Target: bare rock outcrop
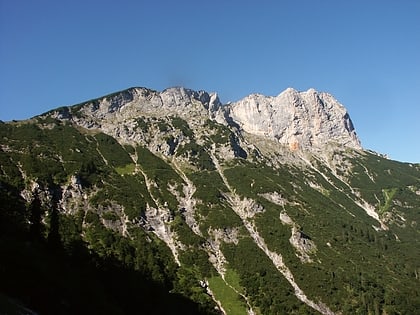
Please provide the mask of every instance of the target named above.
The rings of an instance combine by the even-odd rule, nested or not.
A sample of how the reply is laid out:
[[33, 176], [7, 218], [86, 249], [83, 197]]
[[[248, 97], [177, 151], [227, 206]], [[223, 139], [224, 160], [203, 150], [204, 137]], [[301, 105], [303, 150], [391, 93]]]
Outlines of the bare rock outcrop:
[[176, 116], [186, 120], [189, 126], [198, 132], [205, 122], [209, 119], [234, 128], [239, 135], [243, 132], [267, 139], [273, 140], [287, 147], [292, 151], [312, 151], [323, 148], [327, 145], [332, 143], [341, 147], [350, 147], [354, 149], [361, 149], [361, 145], [347, 110], [332, 95], [310, 89], [304, 92], [298, 92], [290, 87], [275, 97], [253, 94], [246, 97], [236, 102], [223, 105], [220, 101], [216, 93], [208, 93], [204, 91], [195, 91], [181, 87], [168, 88], [160, 92], [145, 88], [135, 87], [78, 105], [72, 108], [64, 107], [55, 112], [55, 118], [72, 121], [76, 124], [88, 129], [98, 129], [117, 138], [122, 142], [132, 142], [140, 139], [139, 133], [136, 129], [138, 117], [150, 117], [166, 119]]
[[331, 142], [357, 149], [361, 149], [360, 142], [355, 131], [351, 120], [345, 108], [332, 96], [326, 93], [320, 93], [311, 88], [305, 92], [298, 92], [290, 87], [275, 97], [269, 97], [258, 94], [253, 94], [239, 101], [228, 105], [229, 117], [248, 133], [278, 140], [278, 142], [287, 146], [292, 150], [320, 148]]

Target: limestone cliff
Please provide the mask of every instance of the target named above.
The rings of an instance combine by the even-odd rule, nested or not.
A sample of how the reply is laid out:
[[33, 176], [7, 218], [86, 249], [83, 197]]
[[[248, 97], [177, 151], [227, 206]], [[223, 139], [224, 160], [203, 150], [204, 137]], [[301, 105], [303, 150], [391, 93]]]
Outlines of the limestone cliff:
[[228, 109], [230, 117], [245, 131], [249, 133], [278, 140], [282, 144], [288, 145], [291, 150], [321, 148], [330, 142], [334, 142], [338, 145], [360, 149], [361, 147], [349, 115], [344, 107], [332, 96], [326, 93], [320, 93], [312, 89], [302, 93], [289, 88], [275, 97], [270, 97], [254, 94], [230, 105]]
[[145, 88], [132, 88], [79, 105], [70, 110], [65, 108], [56, 113], [56, 117], [62, 119], [70, 119], [77, 124], [87, 129], [99, 129], [125, 142], [130, 141], [139, 141], [139, 134], [135, 132], [138, 117], [160, 117], [164, 119], [170, 116], [176, 116], [185, 119], [192, 128], [199, 126], [209, 119], [226, 125], [238, 127], [236, 131], [240, 137], [243, 132], [276, 141], [288, 147], [292, 151], [302, 150], [307, 151], [316, 151], [331, 143], [339, 147], [349, 147], [355, 149], [361, 149], [360, 143], [347, 110], [332, 95], [310, 89], [304, 92], [299, 92], [289, 87], [277, 96], [273, 97], [256, 94], [250, 95], [236, 102], [223, 105], [220, 101], [216, 93], [208, 93], [204, 91], [195, 91], [179, 87], [175, 87], [159, 92]]

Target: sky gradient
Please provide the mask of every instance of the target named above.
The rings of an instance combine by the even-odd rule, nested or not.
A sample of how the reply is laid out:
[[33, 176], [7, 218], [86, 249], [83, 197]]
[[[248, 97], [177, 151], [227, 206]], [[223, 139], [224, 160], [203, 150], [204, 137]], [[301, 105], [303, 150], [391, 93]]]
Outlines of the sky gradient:
[[275, 96], [289, 86], [301, 91], [311, 88], [333, 94], [348, 110], [364, 147], [387, 155], [392, 159], [409, 162], [420, 162], [420, 1], [414, 0], [345, 0], [241, 1], [237, 0], [189, 1], [128, 1], [90, 0], [56, 1], [0, 0], [0, 120], [25, 119], [63, 105], [71, 105], [133, 86], [141, 86], [159, 90], [174, 86], [178, 86], [218, 93], [222, 102], [236, 101], [251, 93], [258, 93]]

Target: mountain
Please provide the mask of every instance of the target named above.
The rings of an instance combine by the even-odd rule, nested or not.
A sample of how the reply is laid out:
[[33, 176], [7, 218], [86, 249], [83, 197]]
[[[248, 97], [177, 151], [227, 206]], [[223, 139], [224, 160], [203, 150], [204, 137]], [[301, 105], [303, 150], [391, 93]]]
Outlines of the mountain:
[[420, 217], [420, 165], [389, 160], [379, 154], [363, 149], [345, 107], [329, 94], [310, 90], [302, 92], [289, 88], [274, 98], [255, 94], [233, 103], [222, 104], [216, 94], [176, 87], [160, 92], [145, 88], [132, 88], [72, 106], [58, 108], [25, 121], [0, 123], [0, 246], [1, 308], [24, 307], [41, 314], [99, 313], [117, 314], [415, 314], [420, 308], [420, 236], [418, 224]]

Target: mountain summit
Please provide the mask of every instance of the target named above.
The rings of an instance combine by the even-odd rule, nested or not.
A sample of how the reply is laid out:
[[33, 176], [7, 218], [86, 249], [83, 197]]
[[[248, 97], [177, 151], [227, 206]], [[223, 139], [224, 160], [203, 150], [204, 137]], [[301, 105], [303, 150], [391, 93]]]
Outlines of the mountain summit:
[[335, 142], [339, 145], [360, 149], [360, 142], [356, 135], [352, 122], [346, 110], [334, 97], [326, 93], [318, 93], [313, 88], [305, 92], [298, 92], [290, 87], [276, 97], [271, 97], [255, 94], [249, 96], [229, 106], [228, 111], [233, 120], [239, 124], [245, 131], [254, 134], [277, 139], [279, 143], [288, 145], [291, 149], [309, 149], [313, 147], [321, 148], [330, 142]]
[[141, 116], [148, 116], [161, 117], [171, 115], [178, 116], [193, 124], [199, 124], [208, 119], [214, 120], [227, 126], [234, 125], [238, 126], [238, 131], [275, 140], [293, 150], [309, 150], [322, 149], [329, 144], [356, 149], [361, 149], [360, 142], [354, 129], [353, 124], [345, 108], [332, 95], [325, 93], [320, 93], [312, 89], [302, 93], [290, 88], [275, 97], [270, 97], [257, 94], [250, 95], [239, 101], [223, 105], [216, 94], [203, 91], [198, 92], [180, 87], [175, 87], [159, 92], [144, 88], [132, 88], [89, 102], [77, 107], [77, 117], [67, 116], [61, 112], [57, 117], [72, 119], [82, 126], [92, 128], [100, 128], [110, 133], [121, 124], [125, 124]]
[[254, 94], [234, 103], [222, 104], [216, 94], [176, 87], [159, 92], [145, 88], [132, 88], [72, 106], [58, 108], [28, 120], [0, 123], [0, 290], [0, 313], [20, 313], [29, 309], [41, 314], [206, 314], [217, 315], [325, 314], [417, 314], [420, 307], [420, 211], [420, 165], [389, 160], [362, 148], [346, 109], [330, 95], [312, 90], [300, 92], [289, 88], [275, 97]]

